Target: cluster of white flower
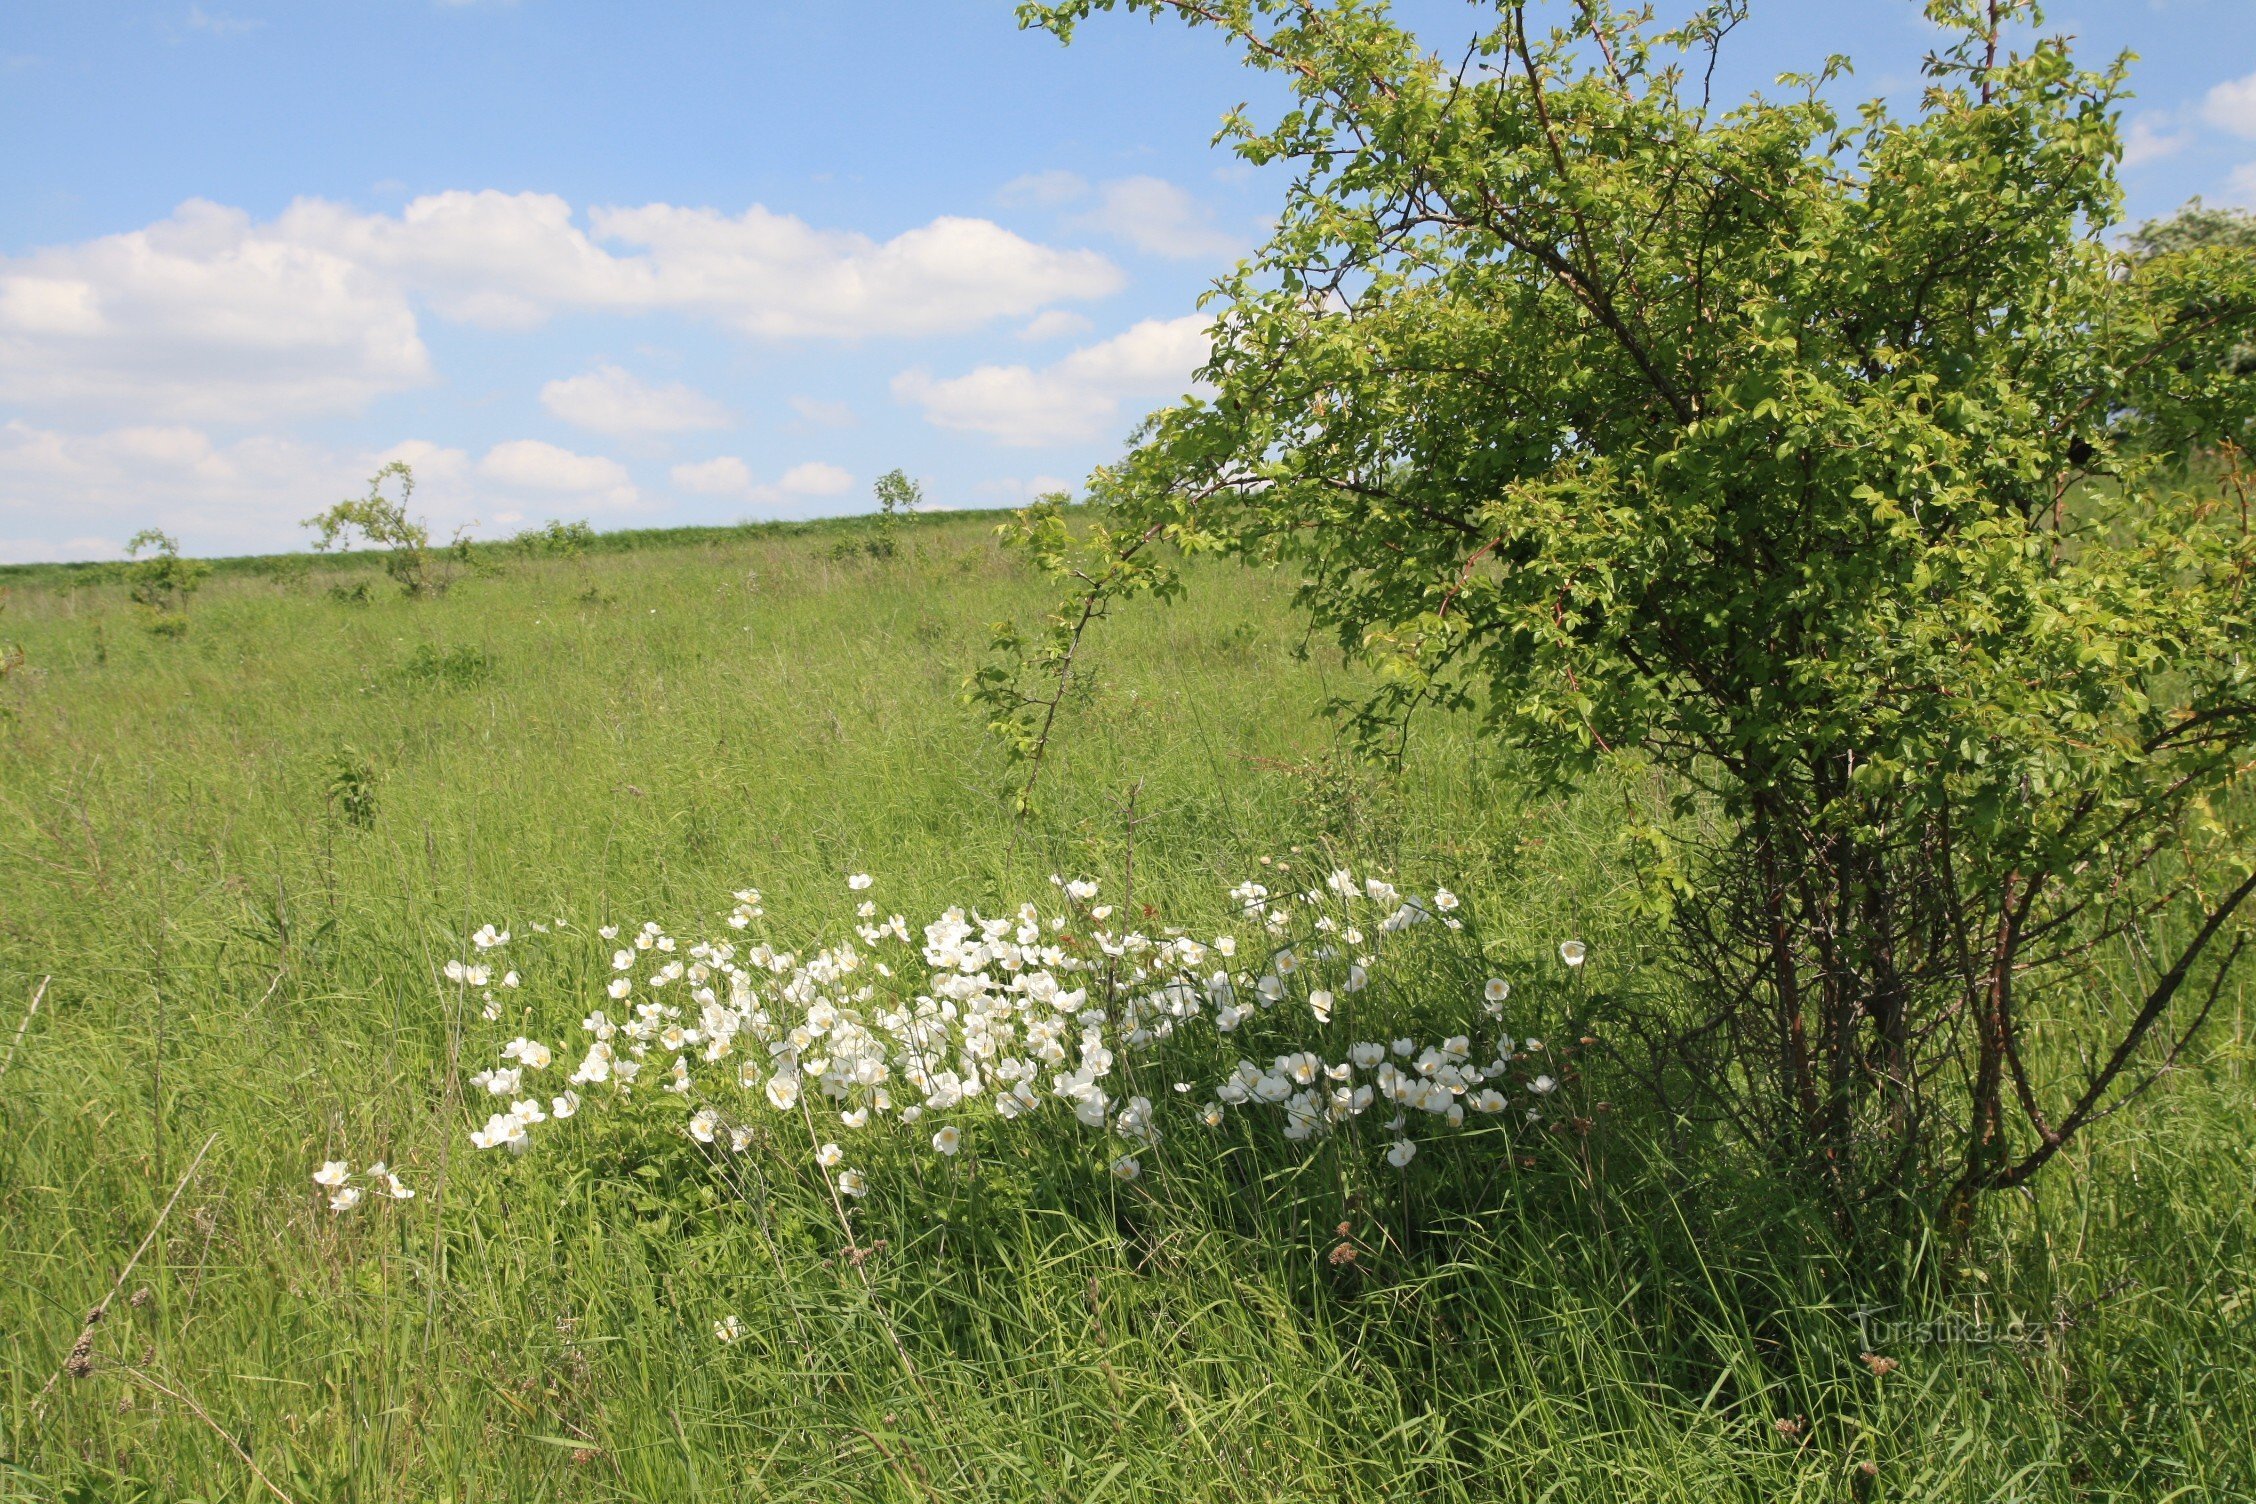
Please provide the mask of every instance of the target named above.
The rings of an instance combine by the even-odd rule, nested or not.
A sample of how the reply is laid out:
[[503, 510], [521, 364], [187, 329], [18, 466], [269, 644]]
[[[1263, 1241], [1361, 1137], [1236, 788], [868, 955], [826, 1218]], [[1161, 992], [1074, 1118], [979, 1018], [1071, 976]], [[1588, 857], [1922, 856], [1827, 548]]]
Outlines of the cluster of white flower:
[[[481, 1014], [488, 1022], [498, 1020], [502, 1007], [491, 989], [495, 981], [491, 967], [485, 963], [448, 960], [443, 969], [446, 980], [464, 988], [479, 990], [482, 1002]], [[480, 951], [496, 948], [508, 941], [510, 935], [487, 924], [472, 936], [473, 943]], [[518, 971], [507, 969], [499, 979], [499, 986], [515, 990], [522, 984]]]
[[[650, 1065], [666, 1090], [696, 1101], [686, 1129], [698, 1143], [741, 1154], [753, 1145], [761, 1112], [796, 1120], [831, 1188], [849, 1198], [867, 1194], [868, 1179], [818, 1124], [834, 1121], [842, 1135], [888, 1121], [914, 1128], [943, 1159], [964, 1150], [968, 1134], [1060, 1113], [1115, 1140], [1114, 1174], [1133, 1181], [1163, 1134], [1141, 1078], [1168, 1062], [1192, 1062], [1241, 1029], [1311, 1039], [1262, 1063], [1242, 1057], [1194, 1101], [1196, 1118], [1217, 1129], [1235, 1112], [1278, 1124], [1284, 1140], [1300, 1144], [1339, 1132], [1379, 1108], [1387, 1163], [1403, 1169], [1418, 1151], [1411, 1130], [1541, 1120], [1559, 1078], [1536, 1067], [1545, 1046], [1501, 1032], [1511, 985], [1491, 977], [1462, 1011], [1495, 1035], [1477, 1050], [1470, 1031], [1430, 1041], [1360, 1039], [1354, 1026], [1375, 983], [1424, 989], [1424, 968], [1390, 968], [1385, 947], [1429, 920], [1460, 931], [1455, 894], [1404, 895], [1386, 881], [1337, 870], [1312, 890], [1279, 894], [1252, 880], [1229, 890], [1236, 914], [1259, 938], [1121, 929], [1092, 879], [1052, 877], [1066, 910], [1047, 914], [1031, 903], [1000, 917], [952, 906], [912, 937], [907, 919], [859, 899], [853, 940], [801, 953], [722, 939], [683, 944], [650, 921], [612, 952], [606, 1002], [583, 1017], [586, 1051], [548, 1107], [526, 1080], [552, 1068], [552, 1047], [520, 1034], [472, 1082], [508, 1104], [470, 1136], [475, 1146], [525, 1151], [537, 1126], [576, 1115], [582, 1088], [629, 1096]], [[763, 913], [759, 893], [741, 890], [726, 925], [742, 932]], [[481, 952], [507, 944], [509, 934], [487, 925], [472, 938]], [[482, 987], [484, 966], [449, 966], [450, 980]], [[1571, 940], [1559, 952], [1569, 969], [1582, 965], [1585, 947]], [[859, 872], [846, 879], [849, 893], [869, 892], [875, 881]], [[1193, 1083], [1175, 1081], [1175, 1095], [1194, 1097]], [[617, 943], [618, 925], [597, 932]]]
[[[323, 1163], [311, 1176], [315, 1184], [329, 1193], [328, 1206], [332, 1212], [342, 1213], [356, 1209], [364, 1199], [364, 1189], [351, 1183], [354, 1177], [346, 1160], [331, 1160]], [[416, 1193], [382, 1160], [366, 1166], [363, 1177], [380, 1196], [402, 1202], [413, 1199]]]

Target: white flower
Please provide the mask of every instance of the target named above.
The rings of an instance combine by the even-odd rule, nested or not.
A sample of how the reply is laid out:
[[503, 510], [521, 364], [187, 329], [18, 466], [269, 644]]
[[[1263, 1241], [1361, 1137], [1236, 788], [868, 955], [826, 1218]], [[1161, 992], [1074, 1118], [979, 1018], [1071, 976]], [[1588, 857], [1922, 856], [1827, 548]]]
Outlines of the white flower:
[[1399, 1169], [1407, 1166], [1416, 1155], [1416, 1146], [1411, 1140], [1401, 1139], [1394, 1142], [1386, 1152], [1386, 1158], [1389, 1164]]
[[607, 993], [613, 1000], [620, 1000], [626, 998], [632, 990], [632, 985], [629, 979], [623, 976], [613, 979], [607, 986]]
[[614, 951], [612, 958], [612, 965], [615, 971], [626, 971], [633, 966], [635, 958], [634, 950], [622, 948]]
[[1112, 1162], [1111, 1173], [1121, 1180], [1132, 1181], [1140, 1177], [1141, 1169], [1140, 1163], [1134, 1156], [1124, 1155]]
[[853, 891], [861, 891], [869, 889], [873, 884], [873, 879], [869, 874], [863, 873], [849, 875], [847, 882], [849, 889]]
[[715, 1337], [723, 1343], [732, 1343], [738, 1339], [741, 1334], [742, 1328], [738, 1317], [732, 1313], [714, 1322], [713, 1329]]
[[564, 1093], [551, 1099], [551, 1116], [557, 1120], [567, 1119], [575, 1115], [581, 1100], [576, 1092], [568, 1090]]
[[1436, 888], [1434, 896], [1434, 906], [1444, 914], [1452, 912], [1459, 907], [1460, 901], [1457, 896], [1445, 888]]
[[416, 1192], [405, 1185], [397, 1174], [387, 1170], [383, 1172], [383, 1193], [397, 1201], [412, 1200]]
[[841, 1171], [837, 1177], [837, 1189], [843, 1194], [858, 1198], [867, 1194], [868, 1186], [865, 1178], [858, 1170], [848, 1169]]
[[501, 980], [501, 985], [506, 988], [513, 989], [518, 988], [521, 984], [519, 973], [514, 970], [509, 970]]
[[1491, 1005], [1501, 1005], [1508, 999], [1511, 989], [1509, 983], [1501, 978], [1490, 978], [1486, 983], [1484, 989], [1484, 1000]]
[[507, 1146], [516, 1152], [522, 1152], [528, 1141], [524, 1123], [511, 1113], [493, 1113], [483, 1129], [474, 1131], [470, 1136], [474, 1147], [485, 1148]]
[[843, 1160], [843, 1150], [837, 1143], [824, 1143], [818, 1150], [816, 1156], [818, 1164], [825, 1169], [836, 1168]]
[[599, 937], [607, 941], [615, 939], [619, 932], [618, 925], [605, 925], [598, 929]]
[[1547, 1095], [1556, 1089], [1557, 1083], [1550, 1075], [1539, 1075], [1529, 1083], [1529, 1090], [1538, 1095]]
[[718, 1115], [710, 1108], [701, 1109], [689, 1119], [688, 1129], [692, 1137], [700, 1142], [709, 1143], [714, 1141], [719, 1122]]
[[349, 1167], [347, 1161], [327, 1161], [311, 1176], [315, 1183], [326, 1188], [334, 1189], [343, 1187], [349, 1178]]
[[346, 1212], [357, 1206], [362, 1199], [363, 1193], [359, 1188], [350, 1186], [337, 1189], [329, 1199], [329, 1207], [334, 1212]]
[[1317, 1023], [1329, 1023], [1335, 1000], [1332, 992], [1326, 989], [1314, 989], [1309, 995], [1309, 1003]]
[[489, 1069], [478, 1072], [471, 1079], [472, 1085], [481, 1086], [492, 1095], [501, 1096], [514, 1094], [520, 1087], [521, 1071], [518, 1067]]
[[1569, 968], [1578, 968], [1584, 963], [1587, 953], [1585, 944], [1578, 940], [1570, 940], [1561, 944], [1559, 952], [1562, 960]]
[[766, 1096], [771, 1105], [779, 1111], [788, 1111], [798, 1102], [800, 1085], [797, 1075], [779, 1073], [768, 1080], [766, 1087]]
[[953, 1156], [959, 1149], [961, 1136], [960, 1131], [955, 1125], [945, 1125], [932, 1136], [933, 1149], [945, 1156]]
[[480, 949], [491, 949], [507, 943], [510, 937], [508, 931], [499, 931], [489, 922], [472, 935], [473, 944]]

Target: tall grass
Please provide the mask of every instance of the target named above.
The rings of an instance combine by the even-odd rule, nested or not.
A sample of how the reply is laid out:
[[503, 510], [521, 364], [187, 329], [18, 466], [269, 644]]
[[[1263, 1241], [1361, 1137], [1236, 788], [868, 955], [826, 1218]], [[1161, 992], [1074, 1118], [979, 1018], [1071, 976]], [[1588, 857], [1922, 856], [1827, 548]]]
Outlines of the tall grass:
[[[830, 534], [725, 533], [606, 553], [579, 565], [521, 558], [432, 602], [331, 594], [360, 568], [225, 572], [206, 585], [179, 640], [144, 632], [115, 583], [19, 580], [0, 627], [27, 655], [0, 691], [0, 1051], [51, 976], [0, 1076], [0, 1499], [297, 1499], [2139, 1499], [2256, 1497], [2256, 1188], [2248, 1010], [2237, 998], [2206, 1050], [2026, 1199], [1997, 1205], [1972, 1262], [1917, 1247], [1847, 1250], [1779, 1184], [1723, 1153], [1671, 1159], [1620, 1119], [1480, 1196], [1430, 1200], [1418, 1220], [1236, 1139], [1181, 1143], [1166, 1178], [1132, 1187], [1078, 1174], [1034, 1142], [879, 1185], [850, 1235], [783, 1147], [717, 1176], [688, 1142], [587, 1123], [583, 1153], [481, 1156], [465, 1145], [476, 1024], [434, 979], [477, 923], [708, 921], [753, 882], [780, 927], [818, 925], [851, 869], [881, 872], [890, 909], [1037, 897], [1060, 868], [1119, 876], [1132, 833], [1137, 894], [1178, 913], [1247, 875], [1336, 853], [1463, 893], [1497, 962], [1526, 962], [1579, 933], [1606, 987], [1659, 986], [1609, 833], [1621, 790], [1535, 799], [1470, 724], [1423, 727], [1399, 776], [1353, 767], [1310, 711], [1349, 676], [1291, 627], [1281, 578], [1201, 573], [1183, 606], [1125, 613], [1106, 634], [1034, 822], [1014, 827], [960, 684], [992, 621], [1043, 600], [971, 520], [917, 526], [893, 561], [836, 559]], [[306, 1177], [319, 1160], [398, 1163], [419, 1197], [334, 1217]], [[95, 1334], [90, 1374], [65, 1374], [70, 1347], [208, 1138], [217, 1139]]]

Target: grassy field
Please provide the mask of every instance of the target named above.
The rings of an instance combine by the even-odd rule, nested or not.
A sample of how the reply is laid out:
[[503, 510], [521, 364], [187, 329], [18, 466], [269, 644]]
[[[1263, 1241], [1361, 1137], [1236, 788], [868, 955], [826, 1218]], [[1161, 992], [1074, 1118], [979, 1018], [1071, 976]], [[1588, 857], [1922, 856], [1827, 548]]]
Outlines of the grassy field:
[[[874, 897], [920, 924], [947, 906], [1052, 902], [1051, 872], [1088, 873], [1186, 922], [1215, 922], [1230, 883], [1338, 859], [1465, 896], [1461, 964], [1518, 975], [1530, 1029], [1586, 1020], [1606, 992], [1659, 985], [1610, 833], [1621, 788], [1536, 798], [1466, 722], [1425, 726], [1399, 775], [1350, 764], [1313, 708], [1353, 679], [1292, 625], [1285, 578], [1201, 569], [1186, 602], [1106, 622], [1034, 820], [1013, 824], [1000, 761], [959, 694], [995, 618], [1033, 613], [1047, 597], [974, 519], [923, 518], [893, 560], [835, 556], [850, 528], [717, 532], [462, 575], [443, 599], [404, 601], [362, 562], [232, 567], [205, 585], [179, 638], [149, 633], [114, 578], [49, 569], [14, 576], [0, 638], [23, 646], [0, 705], [0, 1500], [325, 1500], [2219, 1499], [2256, 1497], [2256, 1101], [2248, 1000], [2230, 998], [2202, 1053], [2025, 1198], [1997, 1203], [1971, 1263], [1910, 1247], [1848, 1252], [1758, 1171], [1724, 1153], [1670, 1161], [1619, 1117], [1478, 1180], [1440, 1152], [1390, 1185], [1250, 1142], [1169, 1139], [1132, 1186], [1068, 1139], [946, 1159], [873, 1142], [877, 1189], [845, 1228], [802, 1146], [716, 1165], [656, 1113], [578, 1124], [519, 1158], [468, 1148], [485, 1104], [465, 1078], [520, 1026], [563, 1040], [604, 985], [605, 923], [713, 934], [738, 889], [757, 885], [779, 936], [842, 929], [846, 873], [875, 873]], [[526, 986], [495, 1023], [440, 972], [482, 923], [506, 926]], [[333, 1216], [309, 1172], [335, 1158], [389, 1160], [418, 1196]], [[69, 1362], [88, 1310], [116, 1290], [82, 1363]], [[1591, 945], [1584, 975], [1547, 960], [1568, 935]]]

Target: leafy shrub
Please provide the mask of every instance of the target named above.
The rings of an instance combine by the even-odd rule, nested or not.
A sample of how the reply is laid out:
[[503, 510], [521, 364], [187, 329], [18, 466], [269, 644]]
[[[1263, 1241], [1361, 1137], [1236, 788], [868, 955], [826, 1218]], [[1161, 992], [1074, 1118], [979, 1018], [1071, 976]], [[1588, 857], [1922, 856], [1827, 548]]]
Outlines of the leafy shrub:
[[922, 487], [898, 467], [883, 474], [872, 487], [881, 508], [874, 535], [865, 539], [845, 539], [833, 547], [833, 557], [844, 558], [859, 554], [878, 559], [891, 559], [898, 551], [898, 529], [902, 518], [912, 515], [924, 499]]
[[372, 828], [377, 814], [374, 768], [351, 747], [343, 747], [334, 754], [329, 765], [329, 777], [325, 786], [325, 803], [350, 826], [364, 830]]
[[176, 637], [186, 632], [186, 605], [210, 569], [199, 561], [181, 558], [176, 540], [154, 528], [139, 531], [129, 540], [126, 552], [133, 562], [127, 566], [128, 596], [144, 614], [145, 625], [156, 635]]
[[[412, 469], [405, 461], [392, 461], [372, 475], [367, 496], [341, 501], [302, 524], [317, 531], [314, 548], [324, 552], [337, 547], [350, 547], [356, 536], [372, 547], [385, 549], [384, 569], [409, 597], [443, 594], [450, 578], [435, 562], [427, 525], [407, 513], [415, 485]], [[468, 556], [459, 534], [448, 557]], [[391, 481], [398, 482], [398, 500], [385, 495], [384, 486]]]
[[[2256, 542], [2233, 495], [2256, 398], [2238, 355], [2256, 329], [2256, 260], [2211, 236], [2151, 237], [2144, 254], [2111, 250], [2124, 70], [2080, 71], [2062, 39], [2010, 47], [2028, 4], [1930, 0], [1944, 38], [1909, 117], [1876, 102], [1844, 122], [1826, 97], [1838, 65], [1729, 112], [1711, 111], [1704, 84], [1740, 7], [1711, 6], [1671, 33], [1601, 2], [1544, 36], [1511, 4], [1453, 71], [1380, 7], [1120, 0], [1221, 32], [1294, 95], [1272, 126], [1229, 118], [1242, 156], [1291, 170], [1270, 244], [1222, 284], [1204, 395], [1155, 416], [1078, 525], [1052, 500], [1025, 513], [1016, 537], [1073, 589], [1038, 637], [1006, 629], [972, 689], [1016, 754], [1036, 770], [1084, 629], [1124, 594], [1178, 590], [1178, 550], [1296, 565], [1306, 613], [1377, 674], [1357, 729], [1393, 749], [1422, 708], [1476, 709], [1545, 776], [1568, 781], [1603, 763], [1662, 769], [1674, 793], [1627, 826], [1698, 1006], [1647, 1020], [1655, 1095], [1732, 1126], [1833, 1206], [1841, 1223], [1942, 1209], [1962, 1229], [1979, 1192], [2024, 1186], [2089, 1124], [2174, 1062], [2225, 988], [2256, 876], [2240, 794], [2256, 761], [2256, 615], [2247, 588]], [[1068, 0], [1019, 12], [1063, 37], [1113, 0]]]

